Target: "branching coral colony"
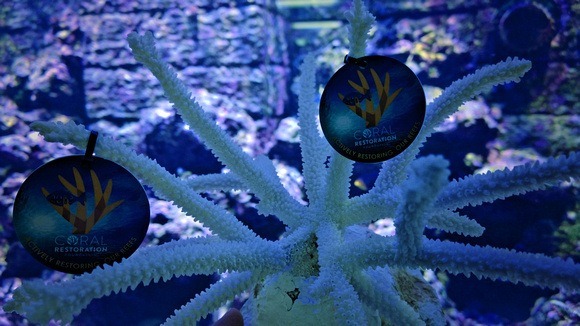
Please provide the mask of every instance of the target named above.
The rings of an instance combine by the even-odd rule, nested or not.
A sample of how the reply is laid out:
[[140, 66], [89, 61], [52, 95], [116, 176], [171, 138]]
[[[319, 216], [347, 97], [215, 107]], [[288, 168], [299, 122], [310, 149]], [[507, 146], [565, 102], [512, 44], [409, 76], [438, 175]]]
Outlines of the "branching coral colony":
[[[330, 324], [367, 325], [385, 323], [401, 325], [444, 324], [444, 318], [433, 292], [420, 276], [419, 268], [436, 268], [449, 272], [553, 288], [580, 289], [580, 264], [540, 255], [426, 239], [422, 234], [425, 226], [477, 237], [485, 230], [476, 222], [456, 213], [455, 209], [544, 188], [559, 181], [578, 177], [580, 161], [577, 153], [507, 170], [471, 176], [448, 182], [448, 162], [439, 156], [415, 158], [421, 145], [439, 124], [465, 101], [495, 85], [518, 80], [530, 67], [530, 61], [511, 59], [483, 68], [451, 85], [428, 106], [425, 122], [417, 139], [404, 153], [384, 163], [373, 189], [360, 197], [348, 198], [349, 180], [353, 163], [332, 151], [317, 130], [313, 57], [307, 58], [302, 66], [299, 102], [300, 133], [304, 180], [308, 205], [298, 204], [281, 185], [272, 162], [264, 156], [248, 157], [202, 110], [170, 67], [159, 58], [151, 33], [142, 36], [132, 33], [128, 39], [136, 59], [146, 65], [159, 80], [167, 96], [189, 125], [213, 152], [233, 172], [226, 174], [201, 176], [187, 180], [177, 178], [151, 160], [106, 137], [100, 138], [96, 150], [101, 156], [122, 164], [155, 189], [159, 196], [170, 200], [211, 229], [214, 236], [182, 240], [140, 249], [133, 256], [113, 266], [105, 266], [61, 283], [44, 284], [41, 280], [24, 282], [4, 309], [21, 313], [34, 322], [47, 323], [52, 319], [68, 322], [94, 299], [144, 284], [181, 275], [204, 274], [229, 271], [228, 275], [176, 311], [165, 323], [181, 325], [192, 324], [244, 291], [252, 293], [242, 309], [247, 324]], [[259, 213], [275, 215], [288, 226], [281, 240], [271, 242], [258, 237], [228, 212], [201, 197], [197, 190], [241, 188], [250, 190], [260, 198]], [[84, 148], [89, 132], [80, 125], [38, 122], [32, 126], [49, 141], [68, 143]], [[351, 55], [363, 56], [366, 36], [375, 19], [358, 0], [349, 14]], [[396, 236], [384, 237], [368, 231], [364, 225], [386, 216], [395, 217]]]

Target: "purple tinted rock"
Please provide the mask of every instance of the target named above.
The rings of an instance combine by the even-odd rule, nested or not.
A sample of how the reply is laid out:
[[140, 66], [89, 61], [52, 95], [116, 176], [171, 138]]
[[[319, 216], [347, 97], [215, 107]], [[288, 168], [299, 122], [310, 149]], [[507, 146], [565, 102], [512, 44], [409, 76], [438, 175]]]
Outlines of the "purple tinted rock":
[[538, 299], [531, 311], [531, 316], [525, 323], [529, 325], [578, 325], [580, 322], [580, 315], [577, 313], [580, 308], [580, 294], [576, 293], [570, 293], [567, 291], [562, 291], [550, 297]]
[[190, 5], [175, 1], [167, 1], [153, 5], [134, 1], [126, 4], [103, 2], [83, 6], [80, 22], [87, 44], [83, 49], [85, 62], [85, 87], [87, 98], [87, 111], [90, 119], [137, 119], [139, 110], [143, 108], [157, 108], [165, 100], [157, 83], [148, 72], [137, 66], [126, 44], [125, 37], [130, 31], [153, 31], [159, 39], [158, 49], [180, 73], [184, 80], [191, 85], [194, 95], [212, 94], [205, 101], [209, 110], [223, 109], [230, 110], [242, 109], [267, 115], [273, 112], [281, 114], [286, 97], [286, 85], [284, 80], [288, 72], [283, 29], [272, 28], [273, 23], [283, 26], [282, 19], [263, 6], [246, 4], [222, 6], [199, 3]]

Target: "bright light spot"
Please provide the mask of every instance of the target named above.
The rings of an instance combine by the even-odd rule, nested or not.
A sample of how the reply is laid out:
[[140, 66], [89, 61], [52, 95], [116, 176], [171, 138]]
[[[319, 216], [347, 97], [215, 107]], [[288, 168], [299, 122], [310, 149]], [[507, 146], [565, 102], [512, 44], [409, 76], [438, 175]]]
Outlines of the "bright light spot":
[[171, 116], [171, 112], [168, 111], [163, 109], [156, 109], [155, 112], [156, 115], [160, 117], [165, 119]]
[[339, 21], [306, 21], [302, 22], [296, 22], [291, 24], [292, 29], [334, 29], [338, 28], [342, 26], [342, 23]]
[[338, 0], [279, 0], [275, 3], [279, 8], [286, 7], [302, 7], [309, 6], [316, 7], [327, 6], [331, 6], [337, 4]]

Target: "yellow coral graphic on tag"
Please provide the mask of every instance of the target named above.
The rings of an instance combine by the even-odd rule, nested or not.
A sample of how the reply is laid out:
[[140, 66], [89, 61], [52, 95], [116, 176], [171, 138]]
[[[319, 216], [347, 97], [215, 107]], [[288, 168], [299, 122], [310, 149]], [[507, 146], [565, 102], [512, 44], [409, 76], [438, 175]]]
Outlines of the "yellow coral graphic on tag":
[[[352, 111], [366, 121], [366, 127], [368, 128], [377, 126], [381, 118], [391, 104], [403, 89], [401, 87], [389, 95], [390, 81], [390, 76], [388, 72], [385, 73], [385, 78], [383, 83], [374, 69], [370, 69], [379, 97], [379, 103], [375, 106], [370, 94], [370, 88], [365, 76], [363, 75], [361, 71], [357, 71], [361, 83], [360, 85], [351, 80], [347, 81], [357, 93], [344, 95], [338, 92], [338, 96], [343, 103]], [[364, 100], [365, 106], [364, 110], [362, 109], [361, 104]]]
[[[73, 167], [73, 173], [75, 181], [75, 185], [66, 180], [63, 176], [58, 175], [59, 180], [68, 192], [62, 191], [49, 192], [46, 188], [42, 187], [42, 192], [55, 211], [59, 213], [64, 218], [73, 226], [73, 234], [88, 234], [97, 222], [112, 211], [121, 204], [125, 200], [120, 200], [108, 205], [113, 187], [113, 182], [110, 178], [103, 192], [101, 183], [95, 171], [91, 169], [90, 173], [93, 186], [94, 196], [94, 208], [92, 213], [87, 218], [87, 205], [84, 182], [81, 175], [77, 169]], [[71, 212], [71, 207], [74, 203], [78, 203], [75, 213]]]

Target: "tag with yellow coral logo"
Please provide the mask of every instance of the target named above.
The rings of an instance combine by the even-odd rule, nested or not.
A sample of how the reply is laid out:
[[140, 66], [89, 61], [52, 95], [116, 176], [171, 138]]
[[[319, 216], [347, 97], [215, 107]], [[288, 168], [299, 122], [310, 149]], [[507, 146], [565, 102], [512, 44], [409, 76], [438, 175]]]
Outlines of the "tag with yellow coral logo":
[[89, 271], [96, 267], [106, 263], [111, 264], [129, 256], [138, 248], [145, 236], [149, 222], [149, 203], [144, 190], [136, 178], [124, 168], [113, 162], [97, 157], [91, 157], [89, 162], [85, 154], [59, 158], [47, 163], [36, 170], [27, 178], [19, 190], [14, 205], [13, 223], [18, 237], [24, 247], [33, 257], [47, 266], [56, 270], [77, 274]]
[[333, 148], [345, 157], [360, 162], [381, 162], [398, 155], [408, 147], [416, 137], [422, 125], [425, 116], [426, 102], [422, 86], [416, 75], [404, 64], [392, 58], [381, 56], [368, 56], [356, 59], [346, 56], [344, 65], [331, 77], [324, 90], [320, 104], [320, 122], [325, 136]]

